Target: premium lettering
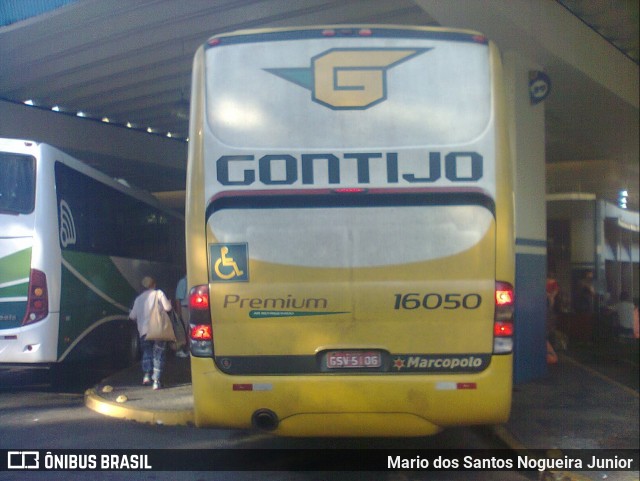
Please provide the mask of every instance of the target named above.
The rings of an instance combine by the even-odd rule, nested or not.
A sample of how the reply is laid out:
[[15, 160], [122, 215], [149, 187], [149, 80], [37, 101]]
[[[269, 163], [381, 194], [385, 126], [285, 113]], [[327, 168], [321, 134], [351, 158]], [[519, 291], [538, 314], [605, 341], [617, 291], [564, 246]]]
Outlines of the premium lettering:
[[328, 300], [324, 298], [296, 298], [289, 294], [285, 297], [281, 298], [268, 298], [254, 297], [252, 298], [244, 297], [234, 294], [228, 294], [224, 296], [223, 308], [233, 307], [257, 309], [323, 309], [328, 307]]

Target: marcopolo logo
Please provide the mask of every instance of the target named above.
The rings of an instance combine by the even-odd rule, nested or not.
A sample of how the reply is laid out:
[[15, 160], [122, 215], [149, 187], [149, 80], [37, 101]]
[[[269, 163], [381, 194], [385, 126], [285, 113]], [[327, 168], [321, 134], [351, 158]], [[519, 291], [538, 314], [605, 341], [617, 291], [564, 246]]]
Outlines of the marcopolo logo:
[[406, 370], [411, 371], [438, 372], [479, 372], [485, 369], [489, 364], [490, 356], [485, 354], [466, 354], [462, 355], [450, 354], [439, 354], [435, 355], [417, 354], [395, 355], [392, 362], [393, 369], [398, 372]]
[[265, 70], [271, 73], [305, 88], [311, 91], [313, 101], [332, 109], [367, 109], [387, 99], [387, 71], [400, 64], [431, 49], [428, 48], [414, 48], [346, 49], [336, 48], [324, 52], [312, 58], [310, 68], [274, 68]]

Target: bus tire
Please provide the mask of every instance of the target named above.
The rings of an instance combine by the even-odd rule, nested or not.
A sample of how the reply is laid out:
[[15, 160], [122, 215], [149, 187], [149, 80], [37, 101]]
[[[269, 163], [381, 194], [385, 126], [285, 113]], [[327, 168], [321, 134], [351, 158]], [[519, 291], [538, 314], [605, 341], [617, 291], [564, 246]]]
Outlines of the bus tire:
[[115, 342], [112, 352], [112, 364], [115, 369], [123, 369], [130, 366], [139, 359], [139, 343], [138, 334], [136, 328], [130, 324], [122, 324], [118, 326], [118, 335], [114, 336]]

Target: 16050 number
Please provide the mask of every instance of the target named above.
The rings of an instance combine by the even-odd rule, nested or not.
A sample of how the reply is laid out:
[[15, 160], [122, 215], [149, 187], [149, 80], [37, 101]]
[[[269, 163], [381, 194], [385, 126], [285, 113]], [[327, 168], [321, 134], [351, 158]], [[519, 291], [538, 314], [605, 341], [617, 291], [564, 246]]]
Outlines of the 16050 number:
[[395, 300], [394, 309], [398, 310], [403, 309], [411, 310], [421, 308], [432, 310], [439, 309], [476, 309], [482, 304], [482, 297], [476, 293], [461, 294], [463, 293], [449, 293], [445, 294], [433, 293], [422, 294], [416, 293], [408, 293], [406, 294], [394, 294]]

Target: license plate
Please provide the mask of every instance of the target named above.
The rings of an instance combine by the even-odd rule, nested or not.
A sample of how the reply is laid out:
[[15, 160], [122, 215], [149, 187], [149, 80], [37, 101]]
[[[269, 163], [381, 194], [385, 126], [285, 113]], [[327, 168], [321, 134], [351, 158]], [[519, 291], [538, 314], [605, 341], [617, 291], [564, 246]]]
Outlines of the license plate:
[[382, 364], [382, 357], [380, 352], [376, 351], [329, 351], [326, 356], [326, 367], [330, 369], [357, 368], [379, 368]]

